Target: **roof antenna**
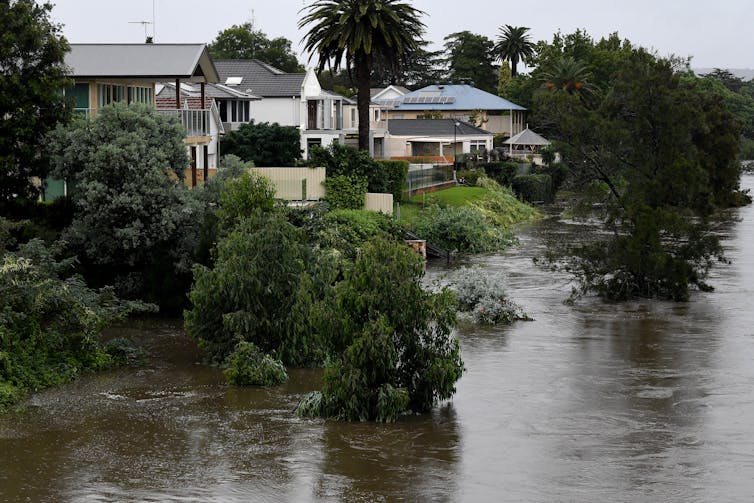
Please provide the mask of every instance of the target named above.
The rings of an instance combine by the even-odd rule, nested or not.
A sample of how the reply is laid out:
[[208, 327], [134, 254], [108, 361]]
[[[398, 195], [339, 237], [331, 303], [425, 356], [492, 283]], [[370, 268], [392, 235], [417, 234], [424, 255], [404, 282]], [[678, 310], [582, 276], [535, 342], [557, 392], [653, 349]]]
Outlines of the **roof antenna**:
[[144, 29], [144, 32], [146, 43], [152, 43], [153, 41], [153, 37], [148, 35], [147, 30], [147, 26], [153, 24], [152, 22], [148, 21], [132, 21], [134, 22], [129, 22], [129, 24], [139, 24], [143, 25]]

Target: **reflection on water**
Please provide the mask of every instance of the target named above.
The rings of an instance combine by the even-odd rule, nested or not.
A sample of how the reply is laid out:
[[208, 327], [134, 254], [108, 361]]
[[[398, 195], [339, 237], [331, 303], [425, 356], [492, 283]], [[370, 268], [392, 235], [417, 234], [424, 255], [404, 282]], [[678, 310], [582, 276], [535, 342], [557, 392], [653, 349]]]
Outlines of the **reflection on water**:
[[126, 369], [84, 378], [68, 386], [34, 395], [21, 413], [0, 416], [0, 500], [17, 501], [527, 501], [752, 501], [754, 495], [754, 279], [754, 208], [739, 209], [740, 221], [723, 227], [731, 263], [713, 270], [714, 294], [696, 294], [688, 304], [643, 301], [610, 306], [587, 298], [570, 307], [562, 304], [569, 292], [568, 278], [533, 267], [531, 257], [542, 253], [544, 236], [557, 232], [573, 236], [573, 227], [553, 219], [523, 232], [521, 247], [501, 255], [476, 258], [475, 263], [507, 273], [510, 293], [536, 320], [498, 328], [461, 327], [459, 334], [468, 371], [460, 381], [457, 396], [428, 415], [411, 417], [392, 425], [352, 424], [294, 418], [291, 412], [302, 394], [319, 387], [319, 371], [292, 371], [289, 383], [271, 390], [226, 388], [220, 371], [198, 364], [198, 353], [176, 324], [145, 324], [119, 328], [117, 334], [134, 336], [154, 357], [139, 369]]

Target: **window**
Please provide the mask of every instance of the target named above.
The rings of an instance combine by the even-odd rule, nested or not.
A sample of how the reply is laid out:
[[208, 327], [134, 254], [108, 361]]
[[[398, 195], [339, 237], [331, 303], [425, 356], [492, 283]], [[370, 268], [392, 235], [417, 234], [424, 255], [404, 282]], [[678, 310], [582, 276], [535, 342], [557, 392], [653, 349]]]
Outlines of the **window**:
[[246, 100], [219, 100], [219, 109], [220, 117], [222, 122], [250, 122], [250, 102]]
[[486, 141], [482, 140], [471, 140], [470, 143], [470, 151], [473, 152], [475, 151], [482, 152], [486, 151], [486, 147], [487, 147]]
[[350, 117], [351, 115], [351, 123], [352, 125], [356, 123], [356, 109], [353, 109], [352, 107]]

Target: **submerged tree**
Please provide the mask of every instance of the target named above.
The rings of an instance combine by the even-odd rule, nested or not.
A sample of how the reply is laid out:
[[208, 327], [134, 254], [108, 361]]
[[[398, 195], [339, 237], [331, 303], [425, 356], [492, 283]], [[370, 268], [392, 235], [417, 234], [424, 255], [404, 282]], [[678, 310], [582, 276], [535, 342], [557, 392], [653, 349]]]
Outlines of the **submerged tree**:
[[359, 118], [359, 149], [369, 150], [369, 129], [370, 81], [373, 69], [377, 67], [394, 71], [402, 66], [417, 49], [425, 26], [420, 20], [421, 12], [407, 3], [396, 0], [319, 0], [304, 9], [308, 11], [299, 22], [299, 28], [311, 27], [306, 39], [305, 50], [318, 55], [320, 72], [329, 64], [335, 72], [343, 65], [350, 70], [355, 70], [355, 82], [357, 89], [357, 103]]
[[348, 420], [368, 420], [391, 421], [408, 411], [426, 412], [440, 400], [449, 398], [455, 391], [455, 384], [463, 372], [458, 342], [451, 334], [455, 321], [455, 303], [451, 292], [427, 293], [420, 284], [423, 271], [422, 259], [407, 247], [394, 241], [377, 238], [367, 243], [362, 249], [354, 264], [346, 270], [344, 280], [336, 285], [331, 307], [323, 318], [330, 361], [325, 371], [323, 391], [304, 400], [297, 411], [302, 415], [321, 415]]
[[682, 83], [669, 61], [657, 59], [643, 50], [633, 50], [622, 69], [616, 73], [613, 87], [597, 105], [588, 106], [576, 96], [565, 93], [544, 93], [538, 97], [538, 122], [550, 125], [551, 136], [576, 175], [573, 183], [599, 198], [603, 221], [609, 235], [565, 249], [565, 263], [579, 278], [582, 291], [594, 291], [608, 300], [622, 300], [634, 297], [654, 297], [681, 300], [688, 298], [690, 285], [709, 290], [704, 279], [714, 260], [723, 257], [719, 239], [710, 230], [709, 219], [719, 202], [738, 187], [738, 172], [735, 165], [739, 127], [720, 100], [710, 99]]

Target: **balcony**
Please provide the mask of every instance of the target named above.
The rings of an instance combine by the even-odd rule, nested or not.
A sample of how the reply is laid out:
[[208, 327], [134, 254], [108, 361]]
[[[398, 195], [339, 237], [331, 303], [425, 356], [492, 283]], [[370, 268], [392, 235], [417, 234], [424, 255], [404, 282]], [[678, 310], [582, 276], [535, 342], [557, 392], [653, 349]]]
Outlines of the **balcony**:
[[211, 109], [194, 110], [190, 109], [158, 109], [154, 111], [160, 115], [177, 118], [181, 123], [186, 131], [186, 137], [195, 137], [210, 136], [211, 132], [210, 124], [211, 116], [210, 118]]
[[[186, 131], [186, 137], [197, 137], [210, 136], [211, 132], [210, 125], [210, 113], [213, 111], [209, 109], [196, 110], [184, 109], [156, 109], [155, 112], [162, 116], [174, 117], [178, 119]], [[90, 119], [96, 117], [98, 109], [86, 108], [74, 108], [74, 114]]]

